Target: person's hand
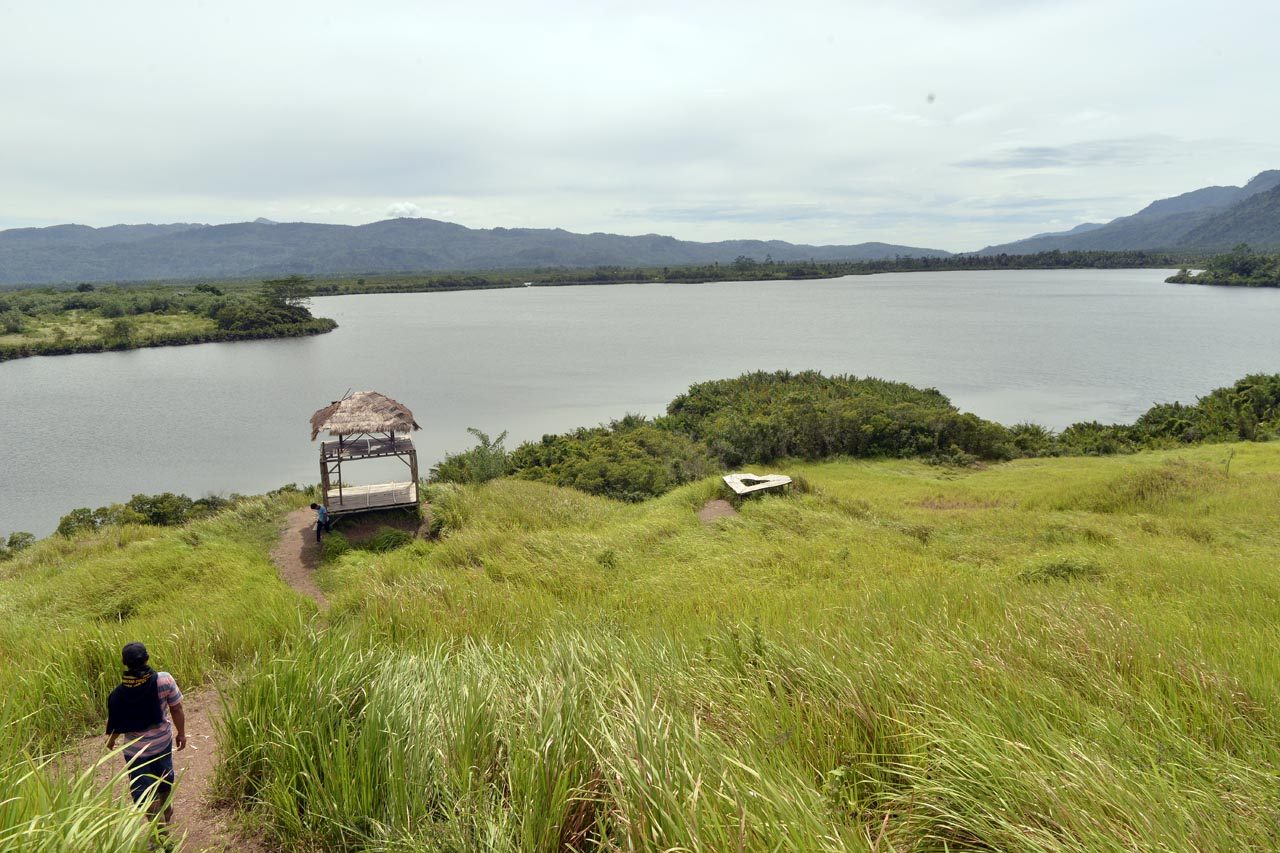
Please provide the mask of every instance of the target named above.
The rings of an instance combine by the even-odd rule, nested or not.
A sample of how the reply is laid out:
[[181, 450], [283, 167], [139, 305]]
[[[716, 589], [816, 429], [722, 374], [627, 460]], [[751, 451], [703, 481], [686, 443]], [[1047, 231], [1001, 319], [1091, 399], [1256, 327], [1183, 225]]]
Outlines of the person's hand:
[[176, 734], [176, 747], [178, 751], [184, 750], [187, 745], [187, 736], [183, 733]]

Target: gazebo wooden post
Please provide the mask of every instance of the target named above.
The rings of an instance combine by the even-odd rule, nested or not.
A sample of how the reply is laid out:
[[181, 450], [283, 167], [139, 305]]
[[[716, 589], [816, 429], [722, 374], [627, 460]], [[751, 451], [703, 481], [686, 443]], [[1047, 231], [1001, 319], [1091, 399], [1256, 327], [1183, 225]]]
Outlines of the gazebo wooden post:
[[415, 499], [419, 498], [418, 491], [419, 485], [418, 462], [416, 453], [416, 449], [411, 447], [409, 453], [412, 488]]
[[321, 444], [321, 474], [322, 502], [327, 509], [330, 488], [329, 467], [328, 462], [325, 456], [324, 441]]
[[339, 503], [343, 503], [343, 481], [341, 471], [341, 465], [344, 448], [344, 436], [340, 434], [338, 437], [338, 454], [336, 467], [338, 480], [338, 485]]

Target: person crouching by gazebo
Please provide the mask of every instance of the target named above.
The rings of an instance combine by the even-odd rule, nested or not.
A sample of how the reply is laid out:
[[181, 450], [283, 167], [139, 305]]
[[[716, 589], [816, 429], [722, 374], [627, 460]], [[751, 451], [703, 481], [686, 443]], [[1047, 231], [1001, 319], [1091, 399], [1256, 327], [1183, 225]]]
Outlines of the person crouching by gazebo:
[[130, 792], [135, 803], [143, 803], [149, 794], [148, 813], [151, 819], [161, 816], [165, 827], [173, 820], [171, 798], [174, 781], [172, 754], [174, 746], [180, 751], [186, 747], [185, 722], [181, 693], [172, 675], [166, 672], [156, 672], [148, 665], [149, 655], [143, 643], [131, 642], [122, 648], [122, 661], [126, 669], [121, 682], [108, 697], [107, 748], [113, 750], [118, 738], [124, 738], [123, 753], [130, 782]]
[[322, 532], [331, 532], [331, 523], [327, 508], [321, 504], [311, 503], [310, 508], [316, 512], [315, 532], [317, 544], [321, 541], [321, 536]]

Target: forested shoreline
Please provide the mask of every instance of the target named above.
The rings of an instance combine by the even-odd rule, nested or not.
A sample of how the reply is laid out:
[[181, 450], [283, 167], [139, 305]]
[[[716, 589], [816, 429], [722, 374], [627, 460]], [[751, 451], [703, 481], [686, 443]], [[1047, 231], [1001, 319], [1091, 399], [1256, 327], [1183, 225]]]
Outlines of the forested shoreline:
[[1216, 255], [1208, 259], [1203, 270], [1199, 272], [1191, 272], [1186, 266], [1176, 274], [1165, 280], [1170, 283], [1244, 287], [1280, 287], [1280, 255], [1259, 254], [1246, 244], [1239, 244], [1230, 252]]
[[297, 276], [263, 282], [242, 280], [151, 283], [84, 283], [25, 289], [0, 289], [0, 361], [39, 355], [57, 355], [203, 343], [306, 336], [328, 332], [338, 326], [332, 319], [312, 316], [307, 303], [311, 297], [389, 293], [417, 293], [529, 287], [753, 281], [810, 280], [885, 273], [1001, 270], [1173, 268], [1200, 260], [1175, 253], [1136, 251], [1054, 251], [1025, 255], [959, 255], [947, 257], [898, 257], [890, 260], [837, 262], [779, 262], [741, 257], [730, 264], [666, 267], [600, 266], [588, 269], [558, 268], [418, 274], [390, 274], [309, 279]]

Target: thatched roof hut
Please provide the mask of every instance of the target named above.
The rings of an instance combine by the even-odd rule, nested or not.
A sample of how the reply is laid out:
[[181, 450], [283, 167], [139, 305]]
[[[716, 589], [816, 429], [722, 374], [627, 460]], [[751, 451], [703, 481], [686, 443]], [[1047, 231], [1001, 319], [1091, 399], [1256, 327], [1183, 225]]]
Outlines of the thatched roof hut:
[[311, 417], [311, 440], [315, 440], [322, 430], [334, 436], [383, 433], [392, 434], [421, 429], [411, 411], [400, 403], [380, 393], [372, 391], [358, 391], [315, 412]]

